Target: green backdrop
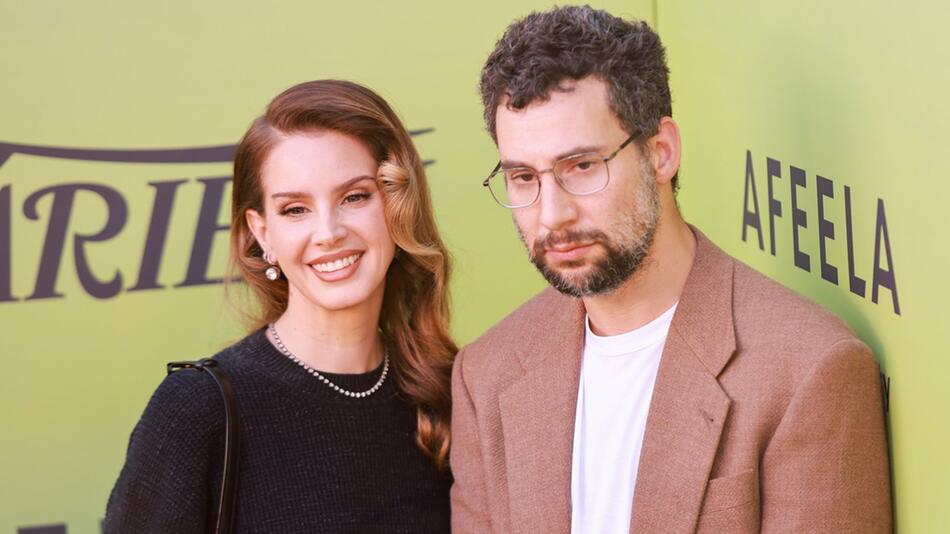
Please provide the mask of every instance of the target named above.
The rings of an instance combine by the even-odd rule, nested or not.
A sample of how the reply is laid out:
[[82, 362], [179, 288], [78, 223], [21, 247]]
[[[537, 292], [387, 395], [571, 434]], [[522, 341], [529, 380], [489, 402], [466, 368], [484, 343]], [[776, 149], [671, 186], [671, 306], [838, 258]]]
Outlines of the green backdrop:
[[[657, 13], [659, 30], [668, 48], [675, 116], [682, 129], [684, 148], [680, 200], [685, 215], [723, 248], [765, 274], [813, 298], [842, 316], [875, 352], [889, 381], [889, 415], [896, 521], [900, 533], [950, 532], [946, 506], [950, 501], [950, 361], [946, 358], [950, 329], [942, 308], [950, 295], [950, 285], [942, 272], [949, 259], [946, 216], [950, 187], [941, 172], [943, 146], [950, 137], [950, 73], [945, 36], [950, 7], [946, 3], [921, 0], [896, 5], [877, 1], [785, 2], [661, 0]], [[833, 225], [834, 239], [825, 238], [825, 263], [837, 268], [837, 284], [821, 269], [820, 219]], [[763, 242], [760, 249], [757, 230], [745, 224], [745, 212], [755, 213], [752, 184], [756, 187]], [[773, 210], [775, 252], [772, 256], [768, 184], [772, 173], [772, 197], [781, 205], [782, 215]], [[878, 283], [877, 303], [873, 302], [874, 268], [881, 283], [891, 271], [896, 292]], [[798, 266], [795, 259], [795, 227], [800, 252], [809, 257], [809, 271]], [[863, 295], [851, 287], [851, 273], [866, 282]], [[804, 213], [805, 228], [795, 222], [793, 207]], [[854, 269], [849, 269], [848, 211]], [[749, 159], [754, 179], [747, 176]]]
[[[592, 4], [655, 23], [668, 48], [676, 118], [682, 128], [685, 148], [679, 200], [685, 215], [730, 253], [841, 314], [875, 351], [890, 381], [890, 426], [897, 516], [901, 532], [939, 532], [948, 523], [941, 505], [950, 501], [949, 363], [942, 356], [949, 335], [938, 306], [949, 292], [938, 270], [946, 260], [943, 215], [950, 191], [939, 172], [940, 144], [950, 137], [946, 94], [950, 81], [941, 31], [950, 7], [922, 0], [896, 7], [866, 2], [778, 3], [626, 0]], [[481, 63], [508, 22], [549, 2], [287, 3], [268, 7], [253, 2], [153, 3], [98, 0], [73, 3], [0, 3], [0, 143], [79, 149], [169, 149], [232, 145], [273, 95], [300, 80], [332, 77], [353, 79], [375, 88], [392, 103], [411, 129], [434, 129], [414, 139], [427, 160], [437, 216], [456, 261], [453, 285], [454, 334], [464, 344], [544, 285], [525, 259], [506, 211], [496, 207], [479, 183], [497, 159], [483, 126], [476, 86]], [[228, 162], [155, 163], [78, 160], [13, 152], [5, 161], [0, 148], [0, 352], [4, 373], [0, 394], [0, 533], [39, 525], [67, 525], [70, 533], [97, 532], [109, 490], [121, 465], [129, 432], [163, 373], [165, 361], [206, 356], [244, 334], [219, 284], [199, 282], [223, 276], [228, 238], [214, 227], [226, 223]], [[825, 237], [825, 263], [837, 268], [837, 284], [822, 278], [821, 242], [831, 223], [835, 238]], [[800, 253], [809, 256], [809, 271], [795, 265], [795, 232]], [[76, 265], [87, 266], [94, 283], [82, 284]], [[863, 297], [851, 287], [852, 275], [865, 281]]]
[[[454, 332], [460, 343], [469, 341], [543, 286], [525, 257], [506, 211], [496, 206], [480, 183], [498, 159], [483, 126], [477, 84], [481, 64], [508, 23], [530, 11], [548, 8], [552, 3], [522, 0], [449, 3], [431, 0], [410, 2], [169, 2], [87, 1], [76, 2], [0, 2], [0, 143], [89, 149], [165, 149], [235, 144], [251, 121], [278, 92], [300, 81], [329, 77], [352, 79], [369, 85], [390, 101], [410, 129], [435, 129], [415, 138], [423, 158], [436, 160], [428, 169], [437, 216], [456, 261], [453, 284]], [[0, 165], [0, 350], [4, 372], [0, 394], [0, 533], [39, 525], [66, 525], [70, 533], [97, 533], [108, 494], [122, 464], [129, 433], [163, 374], [165, 361], [207, 356], [243, 335], [220, 284], [177, 286], [187, 279], [197, 227], [227, 223], [227, 189], [223, 203], [215, 203], [215, 177], [229, 176], [228, 163], [127, 163], [50, 158], [17, 153]], [[93, 298], [79, 281], [73, 235], [95, 235], [122, 214], [94, 191], [40, 195], [34, 199], [35, 221], [22, 209], [33, 193], [64, 184], [104, 185], [117, 192], [128, 209], [123, 226], [111, 239], [81, 243], [90, 271], [100, 283], [121, 275], [121, 292], [108, 299]], [[59, 259], [41, 267], [53, 203], [73, 200]], [[143, 257], [158, 196], [158, 206], [170, 206], [162, 257], [157, 269]], [[208, 266], [196, 279], [222, 277], [225, 270], [227, 233], [213, 231]], [[653, 20], [651, 1], [592, 2], [619, 14]], [[61, 298], [34, 298], [39, 272], [56, 273], [53, 289]], [[144, 269], [146, 281], [162, 288], [134, 291]], [[10, 264], [9, 289], [4, 292], [5, 264]], [[11, 234], [9, 252], [2, 236]]]

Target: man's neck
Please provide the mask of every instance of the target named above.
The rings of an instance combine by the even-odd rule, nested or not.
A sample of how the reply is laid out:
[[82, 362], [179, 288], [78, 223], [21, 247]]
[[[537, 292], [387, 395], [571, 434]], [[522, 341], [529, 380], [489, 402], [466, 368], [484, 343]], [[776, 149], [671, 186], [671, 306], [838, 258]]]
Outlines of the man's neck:
[[632, 331], [649, 323], [678, 302], [692, 266], [696, 247], [696, 238], [678, 213], [673, 212], [673, 216], [660, 221], [649, 253], [637, 271], [617, 289], [607, 294], [583, 298], [592, 331], [598, 335], [610, 336]]

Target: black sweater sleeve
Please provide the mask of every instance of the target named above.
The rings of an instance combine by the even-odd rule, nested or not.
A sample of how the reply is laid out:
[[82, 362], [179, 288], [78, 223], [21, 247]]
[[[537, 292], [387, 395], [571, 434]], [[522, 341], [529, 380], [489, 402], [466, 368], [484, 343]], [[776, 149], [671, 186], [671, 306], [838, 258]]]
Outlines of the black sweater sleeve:
[[183, 370], [167, 376], [153, 395], [130, 437], [125, 464], [109, 498], [103, 529], [104, 534], [204, 533], [215, 505], [212, 495], [219, 483], [223, 442], [224, 411], [221, 398], [211, 378], [199, 371]]

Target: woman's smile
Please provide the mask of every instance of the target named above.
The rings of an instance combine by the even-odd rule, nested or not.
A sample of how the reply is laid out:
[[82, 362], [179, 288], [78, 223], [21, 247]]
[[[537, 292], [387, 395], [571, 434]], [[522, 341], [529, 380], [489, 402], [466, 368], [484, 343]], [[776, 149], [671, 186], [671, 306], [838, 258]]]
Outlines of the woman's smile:
[[356, 272], [359, 266], [359, 262], [363, 256], [363, 252], [358, 252], [335, 260], [319, 263], [310, 264], [314, 272], [318, 278], [325, 282], [337, 282], [348, 278]]

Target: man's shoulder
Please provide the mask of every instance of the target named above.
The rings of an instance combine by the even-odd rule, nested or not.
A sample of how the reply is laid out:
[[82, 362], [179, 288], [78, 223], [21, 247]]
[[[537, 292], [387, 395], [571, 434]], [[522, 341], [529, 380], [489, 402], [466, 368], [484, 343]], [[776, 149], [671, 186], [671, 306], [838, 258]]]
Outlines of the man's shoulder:
[[511, 345], [525, 339], [525, 334], [544, 326], [543, 323], [559, 314], [573, 309], [577, 304], [577, 299], [562, 294], [550, 287], [549, 286], [528, 300], [495, 324], [467, 347], [469, 350], [489, 349], [498, 344]]
[[711, 320], [710, 313], [721, 313], [730, 308], [737, 345], [740, 351], [751, 346], [780, 350], [784, 347], [810, 353], [843, 340], [858, 340], [846, 323], [829, 310], [805, 296], [781, 284], [724, 251], [698, 229], [692, 226], [698, 242], [697, 255], [690, 277], [694, 286], [691, 292], [683, 292], [702, 302], [692, 302], [693, 306], [705, 307], [707, 305], [715, 307], [703, 313]]
[[474, 341], [464, 347], [457, 359], [460, 365], [464, 365], [466, 374], [505, 374], [515, 371], [521, 372], [523, 358], [531, 354], [532, 349], [550, 333], [551, 324], [559, 320], [563, 321], [566, 315], [573, 315], [578, 305], [577, 299], [562, 294], [549, 286], [525, 302], [491, 327]]
[[830, 310], [805, 296], [792, 290], [739, 261], [735, 259], [733, 302], [733, 308], [736, 337], [740, 350], [770, 354], [774, 358], [790, 357], [796, 360], [799, 365], [808, 366], [813, 364], [835, 346], [844, 343], [866, 348], [847, 324]]

